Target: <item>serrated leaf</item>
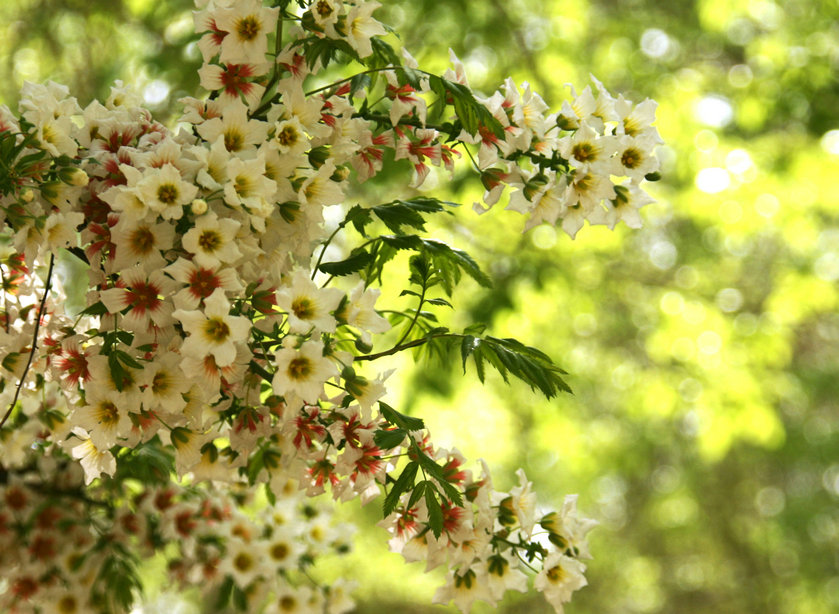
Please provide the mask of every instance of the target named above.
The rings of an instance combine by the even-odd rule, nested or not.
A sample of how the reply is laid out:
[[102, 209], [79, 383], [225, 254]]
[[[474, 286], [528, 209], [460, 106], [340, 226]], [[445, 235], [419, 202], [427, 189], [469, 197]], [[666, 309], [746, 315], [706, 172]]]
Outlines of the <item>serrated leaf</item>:
[[426, 505], [428, 512], [428, 523], [435, 537], [439, 538], [442, 532], [443, 524], [443, 515], [441, 506], [434, 494], [434, 488], [426, 487], [424, 492]]
[[417, 484], [416, 484], [406, 505], [406, 509], [412, 509], [423, 495], [425, 491], [431, 484], [426, 480], [424, 480]]
[[424, 429], [425, 427], [423, 420], [419, 418], [409, 416], [402, 414], [383, 402], [379, 401], [380, 410], [384, 418], [391, 424], [407, 431], [415, 431]]
[[573, 392], [562, 377], [566, 372], [559, 367], [545, 354], [535, 348], [527, 346], [516, 340], [509, 338], [501, 339], [489, 336], [483, 338], [467, 335], [461, 342], [461, 357], [465, 368], [466, 359], [470, 356], [473, 358], [479, 380], [483, 383], [485, 375], [484, 361], [488, 362], [501, 375], [505, 382], [509, 382], [509, 374], [527, 383], [531, 389], [537, 389], [548, 398], [553, 398], [559, 391]]
[[398, 504], [400, 497], [412, 487], [418, 470], [418, 464], [414, 461], [407, 464], [387, 495], [383, 504], [383, 517], [389, 516], [394, 510]]
[[392, 430], [377, 430], [374, 434], [374, 441], [379, 448], [383, 450], [390, 450], [399, 446], [404, 440], [407, 434], [406, 430], [400, 429], [396, 429]]
[[318, 266], [319, 270], [329, 275], [336, 276], [346, 276], [364, 269], [373, 259], [373, 255], [360, 247], [351, 252], [350, 256], [342, 261], [323, 263]]
[[369, 74], [356, 74], [350, 81], [350, 90], [349, 95], [351, 99], [355, 94], [360, 90], [370, 87], [372, 82]]
[[342, 223], [345, 226], [351, 223], [358, 233], [366, 237], [365, 228], [372, 220], [371, 215], [371, 211], [358, 205], [354, 205], [347, 213]]
[[377, 66], [397, 66], [401, 65], [401, 59], [390, 44], [378, 37], [374, 37], [370, 40], [373, 53], [371, 58]]
[[448, 498], [454, 505], [461, 506], [463, 505], [462, 494], [451, 482], [447, 481], [441, 481], [440, 484], [445, 492]]

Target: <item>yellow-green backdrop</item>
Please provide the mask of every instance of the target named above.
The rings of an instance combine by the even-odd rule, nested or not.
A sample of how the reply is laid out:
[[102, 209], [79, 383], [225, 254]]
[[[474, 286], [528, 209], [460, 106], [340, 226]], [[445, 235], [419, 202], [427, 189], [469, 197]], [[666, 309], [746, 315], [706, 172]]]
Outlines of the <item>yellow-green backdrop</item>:
[[[655, 0], [389, 0], [379, 12], [426, 69], [445, 70], [449, 46], [464, 60], [474, 87], [488, 94], [507, 76], [528, 81], [555, 107], [592, 75], [636, 102], [648, 97], [659, 101], [658, 128], [668, 145], [660, 149], [664, 179], [649, 189], [658, 202], [645, 209], [643, 230], [585, 228], [574, 242], [545, 226], [521, 235], [522, 219], [500, 208], [478, 218], [469, 209], [480, 187], [460, 179], [436, 186], [437, 194], [466, 203], [455, 223], [436, 232], [470, 250], [497, 283], [487, 294], [469, 286], [457, 296], [460, 313], [487, 323], [496, 336], [514, 336], [551, 354], [567, 371], [575, 393], [547, 403], [525, 387], [491, 379], [486, 387], [446, 365], [426, 364], [392, 386], [396, 405], [427, 419], [437, 440], [457, 445], [468, 457], [486, 457], [500, 486], [511, 486], [515, 467], [524, 466], [545, 505], [558, 504], [563, 493], [580, 492], [580, 507], [602, 523], [593, 534], [589, 584], [567, 609], [577, 614], [657, 613], [824, 614], [839, 611], [839, 75], [839, 5], [834, 1]], [[195, 91], [200, 58], [192, 42], [191, 3], [186, 0], [4, 0], [0, 6], [0, 101], [14, 107], [21, 81], [53, 79], [70, 85], [82, 104], [104, 95], [115, 78], [134, 83], [163, 119], [172, 118], [179, 97]], [[384, 533], [374, 528], [361, 532], [350, 572], [360, 581], [359, 612], [442, 612], [428, 604], [439, 579], [384, 551]], [[549, 611], [537, 595], [504, 602], [509, 612]], [[342, 513], [372, 526], [379, 510], [375, 502], [366, 508], [349, 507]]]

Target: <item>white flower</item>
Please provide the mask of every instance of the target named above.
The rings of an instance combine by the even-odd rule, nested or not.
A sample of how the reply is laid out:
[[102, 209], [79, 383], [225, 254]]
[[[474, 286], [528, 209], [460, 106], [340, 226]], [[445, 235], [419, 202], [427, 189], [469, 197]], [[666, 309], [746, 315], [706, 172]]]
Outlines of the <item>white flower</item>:
[[193, 254], [195, 262], [202, 267], [209, 268], [217, 267], [221, 262], [234, 263], [242, 257], [235, 240], [237, 232], [242, 224], [238, 221], [228, 218], [219, 219], [215, 212], [210, 212], [198, 218], [194, 226], [184, 236], [182, 242], [184, 249]]
[[61, 248], [76, 246], [78, 240], [76, 230], [77, 227], [84, 222], [84, 215], [80, 212], [73, 212], [63, 213], [57, 212], [52, 214], [48, 217], [44, 227], [43, 234], [51, 250], [56, 251]]
[[305, 131], [304, 127], [297, 116], [292, 115], [290, 118], [278, 120], [275, 124], [274, 136], [270, 142], [283, 154], [299, 154], [304, 152], [310, 148], [310, 140]]
[[166, 261], [161, 254], [172, 248], [174, 242], [175, 230], [173, 224], [166, 222], [156, 223], [141, 220], [129, 215], [121, 215], [118, 222], [111, 230], [111, 239], [116, 248], [116, 253], [113, 263], [113, 271], [120, 271], [125, 268], [138, 263], [147, 271], [152, 271], [160, 268], [165, 265]]
[[528, 592], [528, 580], [527, 575], [520, 570], [518, 560], [508, 555], [496, 554], [487, 559], [486, 563], [487, 567], [487, 580], [491, 593], [495, 599], [500, 600], [506, 591], [513, 590], [524, 593]]
[[239, 100], [234, 100], [223, 109], [221, 118], [216, 117], [209, 119], [198, 126], [197, 130], [199, 134], [205, 141], [213, 143], [222, 135], [225, 148], [230, 152], [238, 152], [252, 149], [258, 144], [264, 141], [267, 137], [268, 123], [256, 120], [250, 120], [247, 115], [248, 107]]
[[659, 167], [659, 159], [652, 153], [657, 143], [651, 135], [647, 134], [637, 138], [628, 136], [620, 137], [616, 150], [617, 154], [612, 160], [613, 164], [611, 174], [618, 176], [627, 176], [636, 183], [640, 183], [647, 174], [657, 171]]
[[546, 557], [543, 562], [543, 567], [534, 580], [534, 588], [544, 593], [546, 599], [555, 609], [559, 614], [563, 612], [563, 603], [570, 601], [573, 592], [588, 584], [583, 574], [586, 566], [577, 560], [564, 555], [558, 552], [554, 552]]
[[263, 547], [259, 542], [246, 541], [237, 537], [230, 537], [226, 543], [226, 553], [219, 568], [221, 572], [230, 574], [238, 586], [243, 589], [256, 579], [267, 571], [264, 566], [265, 554]]
[[614, 185], [616, 197], [606, 203], [606, 208], [598, 207], [593, 211], [589, 218], [590, 223], [594, 225], [606, 225], [612, 230], [619, 221], [623, 221], [629, 228], [639, 228], [643, 225], [639, 210], [645, 205], [655, 201], [648, 194], [631, 182], [627, 182], [622, 185]]
[[267, 34], [274, 31], [278, 18], [279, 8], [264, 8], [261, 0], [241, 0], [230, 8], [218, 10], [215, 15], [215, 23], [218, 29], [229, 33], [222, 39], [221, 46], [220, 62], [227, 64], [231, 63], [238, 64], [256, 63], [264, 61], [267, 50]]
[[182, 427], [177, 427], [170, 432], [171, 442], [175, 449], [176, 470], [179, 475], [183, 475], [202, 460], [201, 448], [212, 438], [207, 434], [198, 432]]
[[194, 146], [189, 149], [190, 153], [196, 157], [201, 163], [201, 167], [196, 176], [196, 183], [210, 191], [218, 191], [227, 180], [227, 168], [231, 155], [226, 148], [223, 135], [219, 135], [209, 149], [204, 146]]
[[173, 317], [181, 321], [183, 328], [190, 336], [185, 340], [181, 349], [183, 353], [201, 359], [208, 355], [212, 355], [217, 365], [221, 367], [231, 365], [236, 358], [236, 345], [247, 341], [250, 332], [251, 324], [248, 318], [230, 315], [230, 305], [222, 288], [217, 288], [205, 301], [205, 312], [197, 310], [191, 311], [177, 310], [172, 313]]
[[372, 54], [372, 46], [370, 40], [373, 36], [386, 36], [386, 31], [382, 24], [372, 17], [373, 11], [381, 6], [377, 1], [358, 3], [349, 11], [346, 21], [346, 32], [347, 42], [357, 51], [359, 56], [363, 58]]
[[116, 463], [115, 459], [108, 449], [99, 449], [85, 433], [83, 429], [78, 428], [73, 431], [76, 436], [81, 439], [81, 443], [73, 448], [71, 453], [74, 459], [79, 459], [85, 473], [85, 484], [89, 485], [94, 479], [99, 477], [103, 473], [113, 476], [116, 470]]
[[607, 168], [611, 157], [616, 150], [617, 146], [616, 138], [608, 135], [604, 136], [597, 133], [590, 125], [584, 123], [571, 136], [560, 139], [558, 145], [561, 155], [568, 160], [575, 167], [591, 168], [597, 172], [601, 172]]
[[647, 99], [635, 106], [620, 94], [614, 105], [619, 118], [616, 134], [637, 137], [645, 136], [657, 143], [663, 143], [656, 128], [651, 125], [655, 120], [655, 115], [658, 104], [654, 101]]
[[198, 191], [197, 186], [182, 180], [180, 172], [174, 165], [168, 163], [159, 168], [152, 168], [144, 171], [142, 180], [137, 184], [136, 189], [137, 196], [149, 209], [167, 219], [180, 219], [183, 214], [183, 206], [188, 205], [195, 197]]
[[336, 319], [331, 315], [338, 307], [345, 295], [343, 291], [332, 288], [320, 288], [313, 282], [305, 269], [298, 269], [293, 275], [291, 285], [277, 292], [277, 306], [287, 312], [290, 332], [298, 334], [308, 333], [314, 326], [315, 331], [328, 332], [336, 332]]
[[447, 583], [435, 592], [432, 603], [441, 604], [446, 604], [451, 600], [464, 613], [470, 612], [473, 601], [480, 600], [495, 605], [496, 601], [489, 588], [484, 570], [479, 568], [477, 570], [460, 568], [456, 571], [450, 571], [447, 577]]
[[250, 160], [242, 160], [235, 157], [230, 160], [227, 169], [229, 180], [224, 186], [224, 198], [225, 202], [235, 208], [244, 208], [250, 213], [261, 218], [267, 218], [272, 211], [269, 201], [277, 189], [277, 184], [265, 176], [265, 161], [261, 154]]
[[107, 450], [128, 435], [131, 425], [125, 406], [125, 401], [118, 392], [92, 387], [86, 393], [86, 404], [75, 411], [71, 417], [72, 423], [84, 428], [88, 432], [91, 444], [99, 450]]
[[532, 483], [528, 481], [523, 470], [519, 469], [516, 473], [520, 483], [518, 487], [513, 488], [510, 492], [512, 499], [512, 506], [524, 534], [529, 539], [532, 533], [535, 522], [536, 500], [536, 495], [532, 490]]
[[182, 395], [188, 392], [190, 385], [179, 365], [181, 358], [173, 352], [168, 352], [157, 355], [153, 361], [143, 369], [138, 379], [138, 383], [145, 388], [142, 394], [142, 398], [145, 409], [149, 411], [160, 409], [172, 414], [180, 412], [187, 404]]
[[323, 391], [324, 383], [330, 378], [337, 375], [338, 371], [334, 362], [328, 358], [323, 356], [323, 342], [316, 340], [305, 341], [298, 349], [294, 347], [295, 339], [291, 336], [287, 336], [284, 340], [283, 348], [276, 353], [276, 370], [272, 383], [275, 393], [281, 395], [291, 392], [310, 402], [317, 400]]

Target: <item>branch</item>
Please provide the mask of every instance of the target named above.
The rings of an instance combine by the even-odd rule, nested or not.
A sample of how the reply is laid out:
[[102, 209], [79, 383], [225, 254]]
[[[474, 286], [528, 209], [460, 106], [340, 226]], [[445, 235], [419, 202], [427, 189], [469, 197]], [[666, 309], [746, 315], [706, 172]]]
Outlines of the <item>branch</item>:
[[16, 389], [14, 397], [6, 413], [0, 423], [1, 429], [10, 416], [16, 404], [32, 363], [37, 347], [37, 343], [41, 320], [43, 316], [46, 302], [51, 286], [51, 279], [54, 267], [54, 254], [51, 253], [48, 271], [45, 283], [44, 293], [40, 303], [35, 325], [35, 329], [33, 335], [33, 341], [26, 366]]
[[449, 337], [458, 338], [463, 338], [464, 334], [452, 333], [443, 333], [420, 338], [401, 345], [398, 344], [388, 350], [373, 354], [358, 356], [354, 357], [354, 361], [374, 360], [397, 353], [401, 351], [423, 345], [433, 339]]

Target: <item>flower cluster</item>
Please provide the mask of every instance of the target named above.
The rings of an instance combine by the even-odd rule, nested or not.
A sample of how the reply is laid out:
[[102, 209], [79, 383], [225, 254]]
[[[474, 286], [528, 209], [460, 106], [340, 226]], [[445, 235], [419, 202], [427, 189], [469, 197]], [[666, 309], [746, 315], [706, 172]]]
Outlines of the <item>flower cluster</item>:
[[252, 493], [242, 488], [225, 493], [215, 489], [189, 489], [172, 484], [159, 485], [132, 495], [129, 488], [117, 493], [108, 488], [82, 489], [82, 472], [78, 465], [41, 458], [35, 466], [4, 474], [0, 494], [3, 505], [0, 515], [0, 570], [8, 588], [0, 596], [2, 611], [80, 614], [95, 611], [116, 611], [130, 604], [140, 580], [137, 558], [149, 558], [156, 552], [166, 552], [169, 578], [177, 582], [181, 589], [200, 587], [207, 601], [220, 608], [229, 600], [249, 611], [279, 613], [307, 609], [339, 614], [352, 608], [345, 581], [330, 585], [315, 583], [306, 572], [317, 558], [327, 552], [342, 554], [349, 551], [350, 528], [331, 524], [328, 513], [313, 506], [292, 482], [284, 485], [282, 500], [249, 513], [242, 509], [254, 507]]
[[[128, 462], [151, 463], [154, 475], [237, 487], [263, 485], [271, 506], [267, 523], [246, 529], [233, 504], [208, 490], [197, 499], [176, 485], [130, 498], [131, 506], [110, 515], [114, 527], [147, 523], [131, 533], [132, 547], [176, 541], [181, 549], [172, 569], [176, 576], [238, 596], [237, 608], [249, 610], [261, 600], [279, 602], [332, 598], [275, 580], [319, 554], [312, 534], [329, 532], [300, 522], [286, 532], [277, 514], [300, 507], [290, 483], [310, 497], [327, 492], [336, 500], [371, 500], [385, 490], [384, 513], [391, 547], [410, 560], [449, 566], [449, 580], [434, 599], [468, 609], [475, 598], [495, 603], [506, 590], [527, 590], [525, 567], [537, 570], [535, 585], [560, 612], [572, 591], [584, 585], [585, 536], [593, 523], [577, 515], [574, 497], [559, 512], [536, 517], [536, 497], [525, 477], [510, 493], [495, 492], [486, 469], [475, 479], [457, 451], [434, 446], [421, 419], [402, 415], [382, 401], [388, 372], [366, 366], [411, 347], [442, 353], [458, 348], [465, 364], [471, 357], [482, 380], [485, 363], [551, 396], [568, 387], [549, 357], [514, 340], [484, 336], [478, 328], [451, 332], [424, 308], [443, 305], [463, 273], [484, 284], [489, 281], [468, 254], [422, 236], [426, 217], [446, 209], [437, 198], [417, 197], [371, 206], [344, 207], [349, 192], [381, 171], [386, 159], [409, 160], [417, 187], [435, 166], [454, 172], [469, 159], [487, 190], [483, 201], [491, 207], [510, 186], [509, 208], [530, 215], [527, 225], [555, 222], [573, 236], [583, 223], [639, 225], [638, 208], [649, 200], [638, 185], [656, 175], [654, 103], [633, 104], [595, 84], [553, 114], [527, 84], [523, 92], [511, 81], [487, 100], [474, 97], [458, 62], [442, 77], [420, 71], [406, 52], [401, 59], [381, 37], [387, 32], [373, 16], [377, 2], [320, 0], [298, 10], [288, 1], [269, 8], [259, 0], [197, 0], [195, 23], [204, 62], [198, 74], [209, 98], [186, 98], [177, 133], [154, 120], [135, 93], [118, 83], [105, 103], [94, 102], [82, 109], [64, 86], [25, 84], [18, 116], [0, 106], [0, 155], [9, 172], [0, 182], [3, 370], [0, 399], [8, 410], [0, 423], [0, 448], [4, 468], [26, 468], [38, 456], [79, 460], [86, 485], [122, 489]], [[71, 586], [76, 602], [95, 604], [99, 588], [72, 575], [46, 575], [14, 557], [14, 601], [54, 602], [53, 597], [34, 597], [38, 586]], [[407, 309], [376, 310], [383, 270], [399, 250], [412, 252], [407, 294], [417, 305]], [[57, 253], [69, 253], [87, 266], [87, 280], [66, 282], [87, 289], [82, 313], [65, 314], [63, 289], [53, 273]], [[366, 68], [356, 75], [310, 90], [339, 53]], [[354, 228], [364, 241], [341, 260], [324, 262], [335, 236]], [[40, 538], [32, 523], [17, 522], [30, 533], [12, 535], [20, 553]]]

